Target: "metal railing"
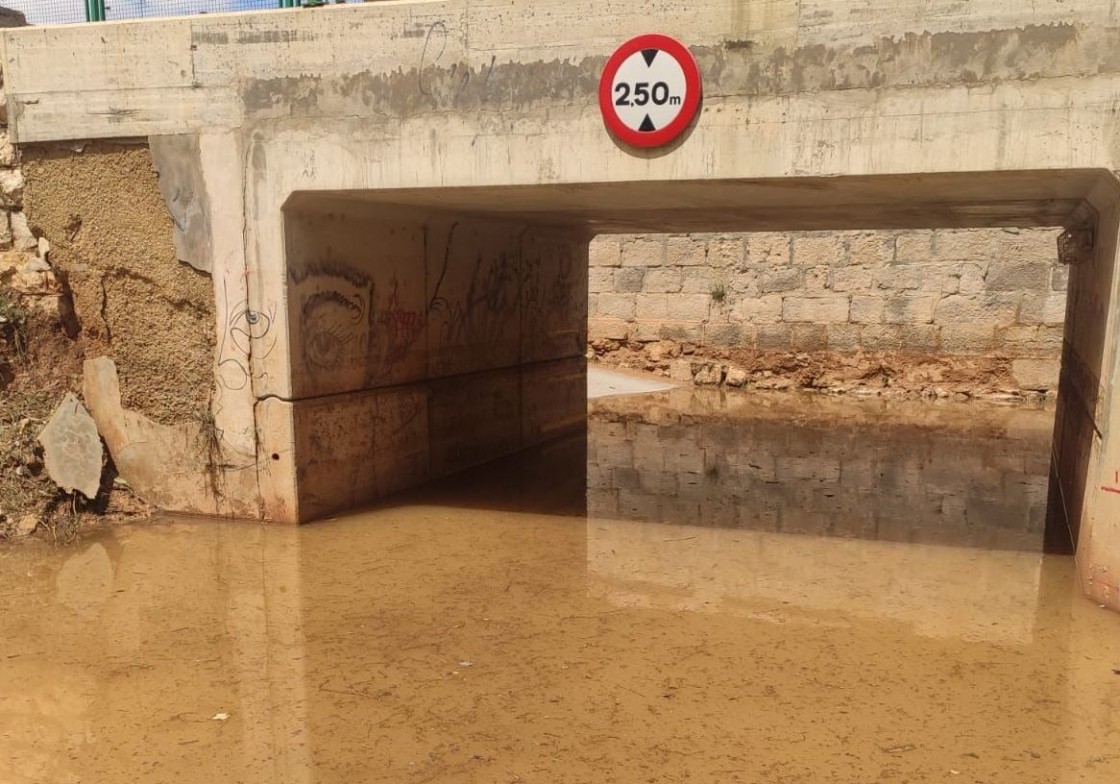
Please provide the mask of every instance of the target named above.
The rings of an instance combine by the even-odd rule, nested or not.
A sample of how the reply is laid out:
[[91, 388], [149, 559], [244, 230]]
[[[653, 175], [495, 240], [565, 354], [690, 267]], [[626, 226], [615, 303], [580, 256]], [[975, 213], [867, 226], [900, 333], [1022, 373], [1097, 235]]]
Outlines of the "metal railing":
[[266, 10], [280, 8], [308, 7], [355, 2], [364, 2], [368, 0], [0, 0], [0, 6], [23, 14], [28, 24], [40, 25], [113, 20]]

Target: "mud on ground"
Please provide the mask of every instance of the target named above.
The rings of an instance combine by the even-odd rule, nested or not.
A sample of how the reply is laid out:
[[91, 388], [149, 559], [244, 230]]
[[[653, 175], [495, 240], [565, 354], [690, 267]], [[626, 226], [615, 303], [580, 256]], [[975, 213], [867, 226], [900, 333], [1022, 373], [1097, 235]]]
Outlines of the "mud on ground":
[[723, 386], [764, 390], [809, 390], [833, 394], [848, 394], [889, 398], [966, 399], [979, 398], [996, 401], [1036, 404], [1055, 398], [1053, 391], [1021, 389], [1012, 376], [1012, 360], [1003, 357], [926, 355], [891, 352], [804, 352], [706, 348], [668, 340], [651, 343], [626, 343], [610, 340], [595, 340], [589, 346], [588, 359], [607, 365], [656, 373], [676, 381], [691, 382], [699, 386]]

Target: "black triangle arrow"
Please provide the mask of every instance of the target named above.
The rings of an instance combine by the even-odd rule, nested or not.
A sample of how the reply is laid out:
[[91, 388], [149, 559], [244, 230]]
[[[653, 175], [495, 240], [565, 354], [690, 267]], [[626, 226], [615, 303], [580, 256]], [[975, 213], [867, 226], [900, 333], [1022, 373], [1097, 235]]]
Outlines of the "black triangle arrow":
[[652, 121], [649, 115], [647, 114], [639, 128], [639, 131], [644, 132], [651, 132], [657, 130]]
[[642, 50], [642, 54], [647, 66], [652, 66], [653, 61], [656, 57], [660, 50], [652, 48]]

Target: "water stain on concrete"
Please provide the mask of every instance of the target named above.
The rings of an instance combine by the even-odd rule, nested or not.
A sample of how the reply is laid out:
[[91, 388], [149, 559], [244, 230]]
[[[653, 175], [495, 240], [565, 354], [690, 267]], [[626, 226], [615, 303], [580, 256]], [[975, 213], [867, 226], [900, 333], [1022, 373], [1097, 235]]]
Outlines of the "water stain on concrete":
[[[821, 44], [763, 50], [748, 41], [727, 41], [720, 45], [690, 47], [703, 76], [705, 96], [777, 96], [819, 91], [995, 84], [1014, 81], [1086, 76], [1120, 69], [1120, 59], [1115, 54], [1120, 28], [1081, 28], [1069, 23], [973, 32], [914, 33], [898, 38], [883, 37], [870, 44], [831, 46]], [[242, 98], [248, 116], [254, 120], [303, 116], [313, 112], [326, 115], [400, 118], [438, 111], [523, 110], [544, 103], [581, 106], [595, 104], [605, 56], [518, 63], [502, 62], [496, 52], [487, 62], [470, 62], [446, 49], [447, 29], [443, 22], [433, 23], [415, 60], [390, 73], [359, 72], [331, 79], [315, 75], [284, 76], [255, 80], [244, 88]], [[472, 53], [483, 61], [489, 52]]]
[[[682, 508], [656, 525], [586, 504], [587, 445], [575, 438], [363, 513], [298, 529], [182, 520], [103, 532], [73, 548], [24, 547], [0, 551], [0, 781], [289, 782], [681, 782], [925, 781], [1112, 782], [1120, 778], [1115, 740], [1120, 730], [1120, 618], [1078, 597], [1072, 560], [1029, 551], [857, 538], [810, 536], [740, 525], [710, 525]], [[710, 395], [682, 400], [666, 392], [642, 407], [636, 398], [595, 407], [589, 433], [592, 471], [632, 471], [640, 455], [687, 460], [694, 443], [722, 455], [799, 446], [795, 435], [742, 444], [743, 427], [786, 420], [786, 433], [839, 417], [833, 402], [803, 403], [798, 416], [757, 398], [738, 407]], [[1010, 437], [1024, 450], [1049, 413], [941, 409], [923, 417], [869, 406], [838, 418], [864, 424], [864, 446], [885, 466], [889, 454], [874, 447], [892, 432], [974, 440], [974, 452], [989, 455], [989, 438]], [[914, 491], [968, 482], [949, 474], [897, 483]], [[610, 434], [634, 423], [629, 453]], [[1010, 458], [997, 450], [991, 466]]]

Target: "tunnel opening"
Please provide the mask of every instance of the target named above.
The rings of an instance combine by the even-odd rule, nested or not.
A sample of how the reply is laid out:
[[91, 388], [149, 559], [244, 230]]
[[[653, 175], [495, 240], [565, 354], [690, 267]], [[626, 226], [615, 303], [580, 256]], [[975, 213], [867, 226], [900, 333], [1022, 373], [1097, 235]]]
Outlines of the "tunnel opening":
[[1114, 243], [1099, 227], [1115, 217], [1113, 181], [1098, 171], [1032, 171], [896, 177], [807, 178], [796, 180], [659, 182], [294, 193], [284, 207], [289, 335], [293, 490], [288, 516], [304, 522], [525, 450], [586, 427], [586, 366], [590, 249], [595, 236], [713, 232], [947, 231], [968, 229], [1053, 230], [1065, 255], [1052, 269], [1069, 269], [1064, 323], [1026, 325], [1047, 332], [1047, 349], [1061, 358], [1046, 503], [1034, 483], [1030, 492], [1034, 525], [1047, 509], [1047, 547], [1061, 550], [1064, 529], [1076, 539], [1095, 445], [1099, 448], [1102, 417], [1096, 401], [1106, 357]]
[[1058, 257], [1059, 228], [998, 228], [688, 234], [599, 235], [591, 243], [589, 257], [589, 372], [592, 392], [623, 394], [656, 388], [637, 378], [662, 378], [677, 391], [627, 400], [591, 401], [588, 508], [594, 516], [851, 537], [1042, 551], [1072, 552], [1065, 514], [1046, 515], [1069, 266]]

